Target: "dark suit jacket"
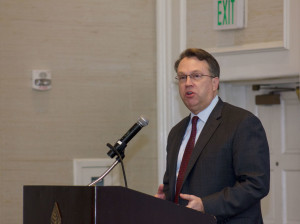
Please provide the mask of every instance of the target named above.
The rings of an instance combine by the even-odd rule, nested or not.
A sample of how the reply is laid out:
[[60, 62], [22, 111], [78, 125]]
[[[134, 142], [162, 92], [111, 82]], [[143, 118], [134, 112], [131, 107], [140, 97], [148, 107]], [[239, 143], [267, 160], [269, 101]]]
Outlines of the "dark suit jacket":
[[[197, 141], [188, 165], [184, 181], [181, 192], [198, 196], [202, 199], [206, 213], [216, 216], [218, 223], [246, 223], [256, 224], [263, 223], [261, 213], [260, 200], [269, 193], [270, 171], [269, 150], [266, 135], [263, 127], [259, 119], [251, 113], [245, 110], [226, 103], [219, 99], [219, 101], [209, 117]], [[179, 149], [184, 135], [189, 122], [190, 115], [173, 127], [168, 136], [167, 149], [167, 165], [164, 177], [164, 190], [167, 200], [173, 201], [175, 196], [176, 166]], [[186, 205], [187, 201], [180, 199], [178, 204]]]

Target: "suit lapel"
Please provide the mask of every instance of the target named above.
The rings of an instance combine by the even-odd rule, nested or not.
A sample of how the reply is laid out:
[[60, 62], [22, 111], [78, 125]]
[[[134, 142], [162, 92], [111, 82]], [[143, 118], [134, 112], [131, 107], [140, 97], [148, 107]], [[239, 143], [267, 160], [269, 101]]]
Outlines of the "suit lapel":
[[190, 172], [196, 162], [201, 154], [206, 145], [222, 121], [221, 116], [223, 105], [224, 104], [222, 100], [220, 98], [217, 104], [211, 113], [201, 132], [201, 133], [195, 145], [195, 147], [192, 153], [191, 158], [187, 167], [187, 169], [185, 175], [184, 181]]

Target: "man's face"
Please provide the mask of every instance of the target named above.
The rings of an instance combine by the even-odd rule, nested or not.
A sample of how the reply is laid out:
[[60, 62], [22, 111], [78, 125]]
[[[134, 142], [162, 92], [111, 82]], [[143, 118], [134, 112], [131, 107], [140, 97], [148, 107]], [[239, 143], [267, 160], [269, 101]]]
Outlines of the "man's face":
[[211, 102], [217, 93], [219, 82], [219, 78], [212, 78], [208, 76], [212, 76], [209, 71], [209, 67], [207, 61], [201, 61], [194, 57], [189, 58], [185, 57], [181, 61], [178, 66], [177, 73], [178, 75], [182, 75], [201, 74], [207, 76], [203, 76], [198, 80], [192, 80], [189, 75], [186, 80], [187, 81], [179, 82], [179, 91], [181, 98], [186, 106], [192, 113], [197, 114], [206, 108]]

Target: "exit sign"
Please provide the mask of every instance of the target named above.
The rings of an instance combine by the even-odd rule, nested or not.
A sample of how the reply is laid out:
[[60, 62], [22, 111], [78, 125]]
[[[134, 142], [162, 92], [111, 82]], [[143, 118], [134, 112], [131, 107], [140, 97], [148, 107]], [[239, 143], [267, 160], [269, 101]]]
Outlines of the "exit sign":
[[217, 30], [236, 29], [240, 29], [245, 27], [245, 0], [214, 0], [214, 12], [213, 10], [214, 18], [214, 29]]

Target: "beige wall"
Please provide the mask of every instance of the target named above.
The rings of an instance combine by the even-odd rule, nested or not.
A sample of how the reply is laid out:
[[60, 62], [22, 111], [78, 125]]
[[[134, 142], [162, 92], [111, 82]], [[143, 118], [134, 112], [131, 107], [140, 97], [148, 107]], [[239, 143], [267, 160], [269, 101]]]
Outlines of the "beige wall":
[[213, 30], [213, 1], [209, 0], [187, 0], [187, 47], [199, 47], [204, 49], [228, 46], [247, 45], [245, 44], [265, 43], [279, 41], [283, 41], [283, 0], [247, 0], [247, 10], [248, 12], [246, 20], [247, 25], [245, 29], [219, 31]]
[[[72, 162], [74, 158], [108, 158], [106, 143], [114, 144], [136, 121], [141, 114], [145, 114], [151, 122], [128, 144], [125, 161], [125, 165], [129, 187], [153, 195], [157, 187], [156, 110], [156, 55], [155, 0], [97, 0], [48, 1], [32, 0], [0, 0], [0, 153], [0, 223], [13, 224], [22, 222], [22, 185], [73, 185], [73, 166]], [[53, 89], [46, 92], [39, 92], [31, 89], [31, 71], [35, 69], [49, 69], [52, 73]]]

